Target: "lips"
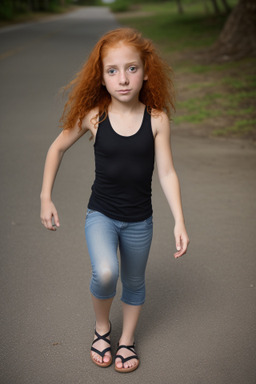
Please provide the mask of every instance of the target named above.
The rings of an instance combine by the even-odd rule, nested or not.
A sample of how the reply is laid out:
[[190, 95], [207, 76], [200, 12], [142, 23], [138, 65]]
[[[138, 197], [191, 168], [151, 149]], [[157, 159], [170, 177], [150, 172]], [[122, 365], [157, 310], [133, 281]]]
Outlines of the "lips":
[[123, 90], [118, 90], [117, 92], [120, 94], [126, 94], [130, 92], [132, 90], [130, 89], [127, 89]]

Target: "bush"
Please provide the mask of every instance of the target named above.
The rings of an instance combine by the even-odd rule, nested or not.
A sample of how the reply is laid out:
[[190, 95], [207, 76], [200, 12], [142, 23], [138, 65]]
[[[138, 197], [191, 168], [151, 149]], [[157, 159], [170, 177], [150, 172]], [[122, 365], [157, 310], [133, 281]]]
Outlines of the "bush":
[[131, 1], [127, 0], [115, 0], [115, 2], [109, 4], [109, 6], [112, 12], [125, 12], [129, 10], [132, 3]]
[[9, 1], [7, 0], [3, 0], [0, 5], [0, 19], [3, 20], [11, 20], [13, 18], [14, 14], [13, 4]]
[[21, 0], [17, 1], [11, 0], [0, 0], [0, 20], [7, 21], [13, 20], [17, 16], [26, 14], [34, 12], [59, 12], [65, 7], [74, 2], [73, 0]]

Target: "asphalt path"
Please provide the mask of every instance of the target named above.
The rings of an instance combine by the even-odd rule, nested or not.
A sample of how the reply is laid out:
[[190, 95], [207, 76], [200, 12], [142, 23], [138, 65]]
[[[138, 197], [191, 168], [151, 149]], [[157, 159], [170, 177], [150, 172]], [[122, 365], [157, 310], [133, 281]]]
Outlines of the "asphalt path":
[[[42, 228], [39, 216], [39, 198], [44, 161], [47, 149], [59, 132], [58, 122], [65, 100], [58, 90], [69, 81], [80, 68], [99, 36], [118, 25], [114, 18], [105, 8], [85, 8], [63, 16], [0, 30], [0, 109], [1, 219], [0, 223], [1, 239], [1, 317], [0, 384], [92, 384], [96, 383], [199, 384], [256, 384], [256, 357], [256, 283], [255, 274], [256, 234], [255, 175], [256, 163], [255, 148], [246, 142], [208, 139], [183, 135], [174, 126], [172, 142], [176, 168], [180, 177], [185, 215], [191, 242], [187, 256], [174, 260], [173, 220], [155, 174], [153, 181], [154, 237], [147, 273], [147, 298], [136, 333], [137, 350], [141, 361], [141, 367], [130, 375], [121, 375], [115, 372], [113, 366], [107, 369], [98, 368], [90, 360], [89, 351], [93, 337], [94, 319], [89, 292], [90, 266], [84, 235], [84, 221], [87, 203], [94, 174], [92, 143], [86, 135], [65, 154], [56, 182], [53, 198], [59, 212], [61, 227], [55, 234]], [[118, 341], [122, 321], [119, 284], [111, 315], [113, 347]]]

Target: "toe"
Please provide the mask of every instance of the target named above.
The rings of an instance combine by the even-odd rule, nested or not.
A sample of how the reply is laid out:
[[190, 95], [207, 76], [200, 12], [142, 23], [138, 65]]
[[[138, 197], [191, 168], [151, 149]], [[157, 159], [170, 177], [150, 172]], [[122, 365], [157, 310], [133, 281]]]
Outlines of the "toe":
[[111, 356], [108, 354], [106, 354], [103, 358], [103, 362], [105, 363], [109, 363], [111, 359]]
[[96, 353], [92, 353], [92, 356], [93, 360], [97, 362], [98, 363], [102, 363], [102, 358], [97, 354]]
[[133, 361], [134, 360], [130, 360], [130, 361], [124, 364], [124, 368], [126, 369], [131, 368], [135, 365]]
[[121, 359], [116, 359], [116, 363], [115, 363], [117, 368], [119, 369], [123, 368], [123, 365]]

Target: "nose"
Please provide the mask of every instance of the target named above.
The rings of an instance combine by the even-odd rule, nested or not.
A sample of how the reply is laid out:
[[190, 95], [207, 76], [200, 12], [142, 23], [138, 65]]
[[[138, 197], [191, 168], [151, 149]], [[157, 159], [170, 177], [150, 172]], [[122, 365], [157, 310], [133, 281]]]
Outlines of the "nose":
[[129, 83], [129, 81], [126, 71], [121, 71], [120, 73], [119, 80], [119, 84], [122, 85], [128, 85]]

